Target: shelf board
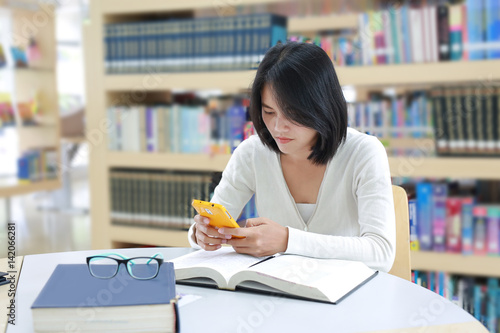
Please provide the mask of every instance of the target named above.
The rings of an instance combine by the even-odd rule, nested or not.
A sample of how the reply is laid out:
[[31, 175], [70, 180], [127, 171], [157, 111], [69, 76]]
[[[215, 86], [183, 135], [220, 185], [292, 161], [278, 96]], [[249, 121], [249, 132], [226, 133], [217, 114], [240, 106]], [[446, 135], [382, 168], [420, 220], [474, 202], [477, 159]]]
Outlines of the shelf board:
[[448, 273], [470, 275], [477, 276], [500, 277], [500, 257], [484, 256], [466, 256], [459, 254], [444, 253], [421, 251], [411, 251], [411, 266], [413, 270], [436, 271], [443, 271]]
[[217, 0], [213, 1], [201, 0], [182, 0], [184, 1], [172, 0], [168, 1], [162, 0], [143, 0], [139, 1], [133, 0], [106, 0], [99, 4], [101, 8], [101, 12], [106, 15], [126, 14], [147, 13], [156, 13], [160, 11], [164, 12], [179, 11], [190, 11], [200, 9], [212, 8], [216, 11], [237, 6], [254, 5], [283, 2], [287, 0], [241, 0], [233, 1]]
[[177, 169], [199, 171], [223, 171], [231, 155], [217, 155], [211, 156], [203, 154], [179, 154], [157, 153], [140, 153], [118, 152], [108, 152], [108, 167], [140, 168], [149, 169]]
[[500, 179], [500, 158], [486, 158], [464, 157], [417, 157], [406, 156], [402, 157], [389, 157], [389, 163], [392, 177], [413, 177], [418, 178], [422, 177], [437, 178], [453, 178], [488, 179], [492, 180], [496, 179]]
[[67, 143], [78, 144], [85, 143], [88, 141], [86, 137], [84, 136], [70, 136], [66, 137], [62, 137], [60, 138], [61, 142]]
[[41, 191], [49, 191], [58, 189], [61, 187], [61, 183], [58, 179], [54, 180], [49, 180], [41, 181], [25, 184], [19, 184], [16, 179], [12, 179], [7, 181], [0, 181], [0, 197], [8, 197], [27, 194], [29, 193]]
[[128, 75], [105, 75], [104, 80], [104, 86], [107, 91], [125, 91], [136, 92], [178, 89], [195, 90], [221, 90], [225, 92], [238, 92], [241, 90], [248, 90], [257, 72], [251, 69], [246, 71], [202, 72], [170, 73], [136, 74]]
[[347, 14], [345, 15], [314, 16], [308, 17], [292, 17], [288, 19], [288, 33], [303, 32], [315, 32], [329, 30], [352, 29], [358, 29], [358, 14]]
[[[343, 86], [384, 86], [436, 84], [467, 82], [473, 82], [483, 85], [490, 81], [492, 68], [500, 68], [500, 60], [486, 60], [484, 61], [473, 61], [445, 62], [418, 64], [385, 65], [371, 66], [339, 66], [335, 68], [340, 81]], [[104, 75], [104, 88], [109, 91], [148, 91], [178, 89], [197, 90], [210, 89], [228, 92], [236, 92], [249, 89], [256, 73], [255, 69], [245, 71], [201, 72], [172, 73], [108, 75]]]
[[500, 67], [500, 60], [485, 60], [483, 61], [455, 61], [430, 63], [387, 65], [365, 66], [340, 66], [336, 67], [337, 74], [341, 85], [366, 86], [428, 84], [436, 84], [462, 82], [474, 82], [479, 85], [487, 84], [493, 79], [499, 79], [496, 77], [492, 77], [493, 69]]
[[145, 244], [158, 246], [181, 247], [190, 247], [187, 237], [189, 231], [181, 230], [171, 230], [152, 228], [128, 226], [124, 226], [110, 225], [110, 237], [111, 241], [128, 243], [139, 244]]

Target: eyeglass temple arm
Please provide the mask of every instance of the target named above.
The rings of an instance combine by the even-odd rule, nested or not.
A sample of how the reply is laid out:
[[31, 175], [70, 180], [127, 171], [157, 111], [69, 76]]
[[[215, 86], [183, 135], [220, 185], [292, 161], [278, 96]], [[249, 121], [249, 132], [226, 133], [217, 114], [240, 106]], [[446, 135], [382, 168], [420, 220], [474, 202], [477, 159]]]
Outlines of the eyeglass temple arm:
[[147, 264], [149, 264], [152, 260], [158, 256], [159, 257], [162, 259], [164, 258], [162, 254], [163, 253], [158, 253], [160, 252], [156, 253], [147, 261]]

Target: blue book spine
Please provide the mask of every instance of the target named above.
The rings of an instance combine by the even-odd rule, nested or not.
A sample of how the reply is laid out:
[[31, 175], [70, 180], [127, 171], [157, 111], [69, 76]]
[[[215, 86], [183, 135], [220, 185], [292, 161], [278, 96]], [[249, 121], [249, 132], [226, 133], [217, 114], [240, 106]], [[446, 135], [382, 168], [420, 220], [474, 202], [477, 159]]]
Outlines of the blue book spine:
[[474, 317], [478, 320], [481, 320], [481, 298], [482, 300], [481, 294], [482, 294], [480, 285], [474, 285], [473, 293], [474, 303], [474, 314], [473, 312]]
[[246, 121], [246, 111], [244, 106], [240, 105], [233, 105], [228, 109], [227, 113], [229, 128], [229, 143], [232, 154], [236, 148], [243, 140], [243, 131], [244, 125]]
[[181, 127], [180, 131], [181, 139], [181, 148], [180, 148], [182, 153], [191, 153], [191, 144], [190, 146], [191, 136], [195, 133], [191, 133], [191, 120], [192, 108], [187, 106], [181, 106]]
[[434, 272], [429, 272], [427, 273], [428, 277], [428, 289], [434, 292], [435, 292], [435, 276]]
[[416, 188], [417, 198], [417, 223], [420, 246], [421, 250], [431, 250], [433, 242], [432, 241], [432, 184], [428, 183], [419, 183]]
[[417, 225], [418, 227], [417, 214], [417, 201], [414, 199], [410, 199], [408, 202], [409, 207], [409, 211], [410, 233], [410, 246], [411, 250], [416, 251], [418, 251], [420, 247], [419, 246], [418, 231]]
[[111, 48], [112, 44], [111, 43], [112, 37], [112, 33], [113, 29], [111, 24], [106, 24], [105, 27], [104, 47], [105, 53], [105, 72], [110, 74], [111, 70]]
[[410, 22], [409, 21], [409, 17], [408, 4], [405, 3], [401, 8], [402, 31], [403, 40], [404, 58], [404, 63], [411, 63], [413, 62], [410, 33], [409, 26]]
[[492, 49], [488, 49], [487, 54], [487, 59], [496, 59], [500, 58], [500, 2], [497, 0], [485, 0], [485, 4], [486, 36], [486, 42], [491, 46], [494, 42], [497, 46]]
[[498, 332], [497, 317], [497, 300], [499, 287], [499, 283], [497, 278], [488, 278], [487, 283], [487, 297], [486, 318], [487, 324], [486, 326], [490, 332]]
[[474, 204], [473, 200], [469, 199], [464, 199], [462, 203], [462, 254], [467, 255], [473, 255], [473, 208]]
[[443, 272], [439, 272], [438, 276], [439, 280], [439, 294], [440, 296], [444, 296], [445, 286], [445, 273]]
[[469, 50], [469, 60], [480, 60], [485, 58], [485, 53], [482, 45], [484, 41], [483, 14], [483, 1], [473, 0], [466, 0], [467, 12], [467, 27]]

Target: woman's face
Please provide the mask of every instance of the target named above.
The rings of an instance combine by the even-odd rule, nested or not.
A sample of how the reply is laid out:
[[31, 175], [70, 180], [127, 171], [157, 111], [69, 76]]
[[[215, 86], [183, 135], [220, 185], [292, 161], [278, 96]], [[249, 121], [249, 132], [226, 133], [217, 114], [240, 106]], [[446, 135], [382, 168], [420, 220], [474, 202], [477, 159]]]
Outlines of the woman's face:
[[272, 90], [268, 84], [265, 84], [261, 94], [262, 102], [262, 117], [267, 128], [273, 137], [282, 153], [288, 155], [295, 157], [302, 157], [306, 159], [310, 154], [312, 146], [315, 144], [317, 137], [317, 133], [315, 130], [293, 122], [285, 118], [275, 101]]

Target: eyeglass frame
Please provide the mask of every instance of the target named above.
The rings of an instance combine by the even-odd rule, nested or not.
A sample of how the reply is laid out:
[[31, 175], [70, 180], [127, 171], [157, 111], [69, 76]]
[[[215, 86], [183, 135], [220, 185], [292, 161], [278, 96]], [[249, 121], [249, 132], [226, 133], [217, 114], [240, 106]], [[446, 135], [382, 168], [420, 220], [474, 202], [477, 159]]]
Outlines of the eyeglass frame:
[[[96, 278], [103, 279], [110, 279], [114, 277], [118, 274], [121, 264], [124, 264], [129, 275], [133, 278], [139, 280], [148, 280], [153, 279], [157, 277], [160, 270], [160, 266], [164, 263], [164, 259], [162, 254], [158, 252], [150, 257], [135, 257], [129, 258], [123, 255], [116, 253], [106, 253], [98, 255], [92, 256], [87, 257], [86, 260], [87, 266], [91, 275]], [[156, 260], [158, 263], [158, 268], [155, 275], [151, 277], [147, 278], [140, 278], [133, 276], [131, 272], [128, 267], [128, 262], [132, 262], [134, 265], [133, 259], [151, 259], [145, 264], [149, 264], [152, 260]], [[107, 277], [102, 277], [94, 275], [90, 267], [91, 260], [96, 258], [109, 259], [115, 260], [118, 263], [116, 271], [113, 276]], [[121, 259], [110, 257], [114, 255], [121, 258]], [[158, 255], [161, 258], [157, 258]]]

